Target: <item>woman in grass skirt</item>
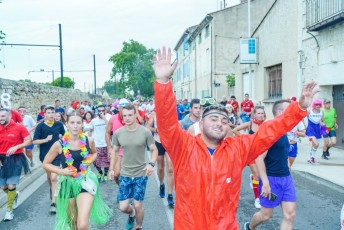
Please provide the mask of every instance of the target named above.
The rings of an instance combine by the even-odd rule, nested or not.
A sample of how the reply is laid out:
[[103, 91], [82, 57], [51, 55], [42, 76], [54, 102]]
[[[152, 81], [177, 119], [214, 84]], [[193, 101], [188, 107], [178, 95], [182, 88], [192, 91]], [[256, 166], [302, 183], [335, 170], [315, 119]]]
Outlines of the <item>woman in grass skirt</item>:
[[[92, 138], [87, 138], [82, 131], [83, 125], [83, 120], [80, 114], [74, 112], [67, 117], [68, 132], [63, 136], [62, 140], [55, 142], [45, 158], [43, 164], [44, 169], [59, 174], [55, 194], [57, 197], [57, 221], [55, 229], [60, 229], [66, 230], [73, 229], [89, 229], [89, 218], [96, 224], [105, 224], [109, 219], [112, 214], [112, 211], [101, 198], [99, 192], [99, 184], [96, 176], [91, 170], [89, 166], [97, 157], [95, 146]], [[52, 162], [58, 154], [64, 154], [61, 158], [61, 168], [54, 166]]]

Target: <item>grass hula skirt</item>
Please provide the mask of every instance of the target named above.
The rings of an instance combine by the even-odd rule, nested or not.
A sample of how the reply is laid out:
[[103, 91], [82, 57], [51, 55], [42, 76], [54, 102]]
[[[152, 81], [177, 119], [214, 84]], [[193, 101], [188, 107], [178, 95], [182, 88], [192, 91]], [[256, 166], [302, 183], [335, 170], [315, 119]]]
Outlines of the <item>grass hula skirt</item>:
[[[74, 178], [66, 176], [59, 175], [57, 185], [56, 184], [57, 190], [55, 196], [57, 196], [56, 202], [57, 210], [57, 222], [55, 228], [57, 230], [72, 230], [71, 221], [74, 217], [72, 216], [68, 216], [69, 204], [69, 200], [72, 198], [76, 199], [82, 188], [82, 182], [83, 178]], [[101, 199], [99, 192], [99, 183], [95, 174], [87, 167], [87, 177], [97, 184], [97, 191], [95, 195], [90, 214], [91, 223], [102, 225], [108, 222], [113, 213], [106, 203]]]

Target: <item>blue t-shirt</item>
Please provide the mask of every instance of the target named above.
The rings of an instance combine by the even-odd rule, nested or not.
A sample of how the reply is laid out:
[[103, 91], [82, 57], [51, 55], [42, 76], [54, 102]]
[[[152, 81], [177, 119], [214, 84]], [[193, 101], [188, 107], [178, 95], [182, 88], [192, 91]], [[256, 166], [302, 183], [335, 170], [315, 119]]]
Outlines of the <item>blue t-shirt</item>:
[[190, 105], [189, 103], [185, 105], [183, 104], [179, 105], [182, 107], [183, 107], [183, 111], [185, 111], [185, 112], [182, 116], [183, 119], [188, 113], [189, 115]]
[[185, 111], [185, 110], [183, 106], [181, 105], [180, 104], [177, 108], [178, 118], [178, 120], [182, 120], [183, 118], [183, 114], [181, 113]]
[[60, 107], [59, 108], [55, 108], [55, 112], [58, 112], [62, 114], [63, 116], [65, 112], [64, 108]]
[[267, 175], [269, 176], [280, 177], [289, 176], [290, 174], [288, 163], [289, 143], [287, 135], [284, 135], [276, 142], [270, 147], [264, 160], [266, 168]]

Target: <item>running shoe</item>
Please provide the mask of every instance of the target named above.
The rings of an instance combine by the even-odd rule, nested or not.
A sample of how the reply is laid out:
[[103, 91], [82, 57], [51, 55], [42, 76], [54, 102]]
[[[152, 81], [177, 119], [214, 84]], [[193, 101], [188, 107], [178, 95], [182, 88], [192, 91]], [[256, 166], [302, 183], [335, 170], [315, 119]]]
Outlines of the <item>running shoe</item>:
[[16, 191], [16, 196], [13, 202], [12, 208], [15, 209], [18, 207], [18, 201], [20, 193], [19, 191]]
[[98, 172], [97, 177], [99, 182], [103, 181], [102, 180], [102, 174]]
[[250, 188], [253, 189], [253, 181], [252, 183], [253, 179], [253, 175], [251, 173], [249, 177], [250, 179]]
[[326, 151], [326, 156], [329, 157], [330, 155], [328, 148]]
[[172, 194], [168, 194], [167, 203], [168, 201], [168, 205], [171, 209], [172, 208], [174, 207], [174, 203], [173, 196]]
[[312, 158], [310, 158], [307, 162], [310, 164], [314, 164]]
[[131, 217], [130, 218], [130, 214], [129, 216], [126, 224], [126, 229], [128, 230], [132, 229], [135, 221], [135, 216]]
[[106, 176], [103, 177], [103, 182], [107, 183], [106, 182], [108, 181], [108, 177]]
[[50, 207], [50, 213], [52, 214], [56, 214], [57, 209], [56, 208], [56, 204], [54, 203], [52, 203]]
[[245, 222], [247, 223], [244, 223], [244, 230], [251, 230], [249, 226], [249, 222]]
[[259, 198], [256, 198], [254, 204], [255, 208], [260, 209], [261, 207]]
[[326, 152], [323, 152], [322, 157], [324, 159], [328, 160], [328, 158]]
[[4, 219], [5, 223], [7, 221], [9, 221], [13, 220], [14, 216], [13, 211], [6, 211], [6, 213]]
[[315, 162], [315, 158], [313, 157], [311, 157], [311, 160], [313, 164], [317, 163]]
[[165, 184], [161, 184], [160, 187], [160, 193], [159, 194], [161, 198], [164, 198], [165, 196]]

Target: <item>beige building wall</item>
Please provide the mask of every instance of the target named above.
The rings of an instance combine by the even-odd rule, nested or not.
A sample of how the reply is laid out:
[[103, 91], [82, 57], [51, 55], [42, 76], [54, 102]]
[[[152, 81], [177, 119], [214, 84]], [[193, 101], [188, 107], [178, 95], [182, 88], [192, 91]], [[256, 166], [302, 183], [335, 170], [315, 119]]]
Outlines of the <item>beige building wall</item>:
[[307, 82], [313, 79], [319, 83], [320, 92], [316, 97], [320, 99], [328, 99], [333, 100], [332, 89], [334, 85], [344, 85], [344, 22], [333, 24], [335, 25], [314, 32], [310, 32], [313, 36], [307, 33], [305, 14], [306, 16], [306, 1], [302, 1], [302, 14], [304, 15], [302, 23], [302, 52], [304, 56], [302, 64], [302, 82]]
[[[297, 71], [298, 31], [297, 24], [298, 7], [297, 0], [290, 0], [286, 1], [278, 0], [273, 7], [267, 16], [262, 22], [253, 37], [258, 38], [258, 64], [253, 64], [251, 65], [253, 73], [251, 99], [257, 104], [261, 104], [266, 106], [266, 110], [268, 117], [272, 117], [271, 109], [273, 102], [279, 99], [286, 99], [292, 96], [297, 96], [298, 92], [298, 82], [297, 78], [298, 70]], [[268, 94], [269, 90], [269, 76], [266, 68], [282, 64], [282, 98], [270, 98]], [[247, 64], [239, 64], [239, 60], [237, 60], [236, 65], [237, 69], [235, 74], [240, 77], [235, 89], [243, 92], [245, 87], [243, 76], [248, 73], [249, 68]]]

